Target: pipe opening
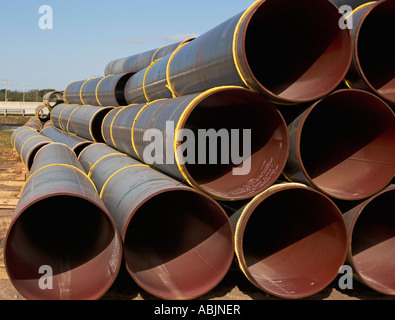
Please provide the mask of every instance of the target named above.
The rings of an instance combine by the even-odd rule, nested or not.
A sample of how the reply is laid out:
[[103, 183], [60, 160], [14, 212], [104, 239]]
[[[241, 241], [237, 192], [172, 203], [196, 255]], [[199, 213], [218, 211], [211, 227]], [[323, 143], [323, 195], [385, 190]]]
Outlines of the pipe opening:
[[395, 253], [395, 216], [393, 211], [395, 206], [395, 189], [390, 190], [382, 193], [369, 202], [361, 211], [358, 216], [352, 229], [351, 248], [351, 254], [354, 267], [362, 281], [369, 286], [381, 293], [394, 295], [395, 289], [395, 280], [393, 275], [395, 274], [395, 265], [394, 261]]
[[358, 200], [370, 196], [385, 187], [391, 180], [394, 175], [395, 167], [395, 150], [392, 143], [395, 139], [395, 121], [394, 114], [386, 104], [372, 94], [359, 91], [342, 90], [322, 100], [315, 105], [305, 120], [300, 135], [300, 158], [308, 177], [317, 188], [334, 197], [345, 200]]
[[[291, 1], [281, 0], [268, 0], [261, 3], [249, 20], [245, 36], [245, 47], [246, 57], [250, 70], [264, 90], [283, 99], [294, 102], [300, 102], [311, 101], [321, 97], [335, 89], [343, 79], [349, 68], [352, 53], [350, 35], [349, 31], [340, 29], [338, 23], [341, 17], [336, 6], [328, 1], [302, 0]], [[263, 50], [262, 43], [268, 46]]]
[[347, 243], [345, 226], [340, 211], [330, 200], [318, 192], [307, 189], [300, 189], [294, 188], [275, 192], [261, 199], [251, 210], [243, 224], [243, 232], [239, 241], [243, 243], [241, 261], [245, 266], [258, 287], [270, 294], [284, 298], [302, 298], [315, 294], [330, 284], [337, 275], [339, 268], [344, 263]]
[[102, 131], [102, 124], [106, 115], [113, 109], [111, 108], [102, 108], [94, 115], [91, 121], [91, 132], [93, 140], [98, 143], [105, 143], [104, 136], [103, 138]]
[[367, 81], [379, 94], [390, 101], [395, 102], [395, 47], [391, 38], [388, 33], [391, 30], [395, 30], [395, 3], [392, 1], [383, 1], [372, 9], [362, 22], [357, 39], [357, 59]]
[[234, 254], [232, 229], [226, 214], [222, 214], [215, 202], [195, 192], [174, 190], [159, 194], [150, 199], [141, 206], [131, 219], [125, 234], [124, 248], [126, 264], [130, 274], [142, 288], [151, 294], [166, 299], [191, 299], [206, 293], [217, 285], [229, 270]]
[[50, 143], [50, 141], [46, 141], [48, 142], [41, 142], [36, 145], [30, 150], [29, 151], [26, 157], [26, 166], [28, 170], [29, 171], [30, 171], [33, 164], [36, 153], [44, 146]]
[[[283, 169], [287, 160], [288, 152], [288, 135], [285, 123], [279, 112], [266, 99], [243, 90], [234, 90], [231, 94], [227, 91], [220, 91], [211, 95], [199, 103], [192, 111], [187, 118], [183, 128], [193, 130], [195, 138], [195, 164], [187, 162], [184, 167], [187, 175], [193, 179], [200, 189], [220, 199], [234, 198], [236, 200], [251, 198], [277, 180]], [[199, 138], [199, 132], [208, 132], [213, 129], [216, 134], [211, 138]], [[246, 170], [239, 175], [235, 175], [233, 169], [242, 167]], [[213, 153], [208, 147], [214, 144], [210, 140], [218, 143]], [[244, 156], [244, 164], [237, 159], [237, 155]], [[251, 139], [243, 130], [251, 131]], [[232, 134], [232, 130], [236, 130], [240, 134], [237, 136]], [[188, 160], [188, 150], [184, 150], [184, 155]], [[214, 157], [213, 164], [210, 164], [210, 157]], [[206, 157], [201, 159], [203, 151], [206, 153]], [[250, 145], [250, 150], [244, 147]], [[228, 151], [222, 148], [228, 146]], [[224, 136], [219, 132], [224, 131]]]
[[131, 77], [132, 75], [131, 73], [127, 73], [122, 76], [121, 76], [116, 84], [114, 91], [114, 95], [117, 102], [118, 102], [119, 106], [124, 106], [128, 105], [128, 104], [125, 97], [125, 88], [126, 84]]
[[[73, 196], [59, 195], [39, 200], [24, 210], [10, 228], [5, 255], [7, 270], [11, 280], [20, 293], [30, 299], [94, 299], [104, 294], [115, 279], [117, 268], [115, 261], [119, 255], [120, 245], [115, 229], [106, 215], [96, 205], [84, 199]], [[53, 273], [53, 290], [41, 290], [39, 284], [40, 279], [43, 275], [39, 273], [39, 268], [44, 265], [51, 266]]]
[[83, 142], [79, 144], [78, 144], [73, 150], [77, 157], [78, 157], [83, 150], [87, 147], [93, 143], [89, 142]]

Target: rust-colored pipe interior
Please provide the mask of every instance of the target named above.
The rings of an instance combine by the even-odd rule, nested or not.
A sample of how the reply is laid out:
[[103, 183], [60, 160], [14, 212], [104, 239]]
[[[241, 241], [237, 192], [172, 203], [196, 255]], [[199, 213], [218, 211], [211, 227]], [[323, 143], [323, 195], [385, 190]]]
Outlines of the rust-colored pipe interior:
[[395, 30], [395, 1], [381, 1], [381, 3], [373, 8], [362, 22], [356, 41], [356, 48], [357, 60], [364, 75], [372, 87], [381, 95], [395, 104], [395, 47], [393, 43], [393, 37], [389, 35]]
[[278, 192], [264, 198], [251, 208], [248, 219], [243, 224], [244, 231], [242, 235], [243, 250], [241, 261], [245, 266], [259, 288], [271, 294], [282, 298], [293, 299], [310, 296], [320, 291], [331, 283], [338, 274], [338, 270], [345, 260], [347, 244], [345, 224], [339, 211], [328, 199], [315, 191], [300, 189], [291, 189]]
[[226, 216], [221, 214], [214, 202], [210, 201], [194, 192], [173, 190], [159, 194], [145, 202], [132, 217], [125, 234], [124, 247], [126, 265], [131, 275], [144, 290], [153, 295], [165, 299], [190, 299], [195, 298], [209, 291], [219, 283], [228, 271], [234, 256], [232, 228]]
[[371, 201], [362, 209], [354, 223], [352, 230], [351, 241], [351, 249], [349, 254], [352, 258], [352, 263], [357, 272], [362, 282], [381, 293], [394, 295], [395, 291], [395, 217], [394, 213], [395, 203], [395, 188], [383, 193], [376, 197]]
[[[194, 131], [195, 141], [195, 164], [186, 163], [184, 167], [189, 175], [196, 183], [200, 189], [220, 199], [233, 199], [237, 200], [251, 198], [277, 180], [283, 169], [287, 160], [289, 143], [286, 124], [280, 113], [265, 99], [256, 95], [247, 94], [242, 90], [231, 93], [218, 91], [199, 103], [188, 116], [183, 127]], [[216, 164], [210, 164], [209, 139], [206, 140], [206, 157], [203, 161], [199, 160], [201, 140], [199, 136], [199, 130], [213, 130], [217, 132], [223, 129], [227, 129], [229, 140], [229, 155], [233, 147], [239, 150], [238, 154], [243, 155], [244, 129], [251, 130], [251, 155], [250, 159], [251, 167], [245, 174], [235, 175], [233, 169], [248, 166], [248, 157], [245, 158], [245, 164], [234, 163], [231, 155], [229, 158], [229, 163], [225, 163], [220, 150], [228, 141], [217, 138], [217, 145]], [[238, 141], [231, 133], [232, 128], [238, 130], [239, 134]]]
[[337, 7], [328, 1], [304, 0], [267, 0], [261, 4], [250, 20], [245, 36], [245, 49], [247, 62], [251, 71], [262, 87], [281, 98], [293, 102], [302, 102], [314, 100], [332, 91], [344, 78], [350, 64], [352, 52], [351, 47], [351, 37], [348, 30], [340, 30], [338, 22], [340, 18]]
[[[51, 300], [70, 299], [75, 300], [96, 299], [104, 295], [114, 280], [118, 270], [109, 270], [110, 261], [115, 261], [120, 258], [113, 256], [120, 244], [116, 235], [116, 231], [107, 216], [95, 205], [89, 201], [78, 197], [64, 194], [43, 199], [39, 199], [24, 210], [10, 227], [6, 243], [5, 258], [7, 270], [10, 278], [15, 287], [22, 295], [31, 300], [40, 299]], [[48, 265], [53, 269], [52, 289], [42, 289], [39, 285], [40, 278], [44, 276], [38, 272], [42, 265]], [[113, 268], [117, 268], [116, 263]]]
[[327, 97], [317, 104], [307, 117], [303, 125], [300, 138], [300, 155], [305, 171], [314, 185], [321, 190], [331, 196], [345, 200], [359, 200], [370, 196], [385, 187], [393, 179], [395, 168], [395, 115], [388, 106], [371, 94], [365, 92], [344, 90]]

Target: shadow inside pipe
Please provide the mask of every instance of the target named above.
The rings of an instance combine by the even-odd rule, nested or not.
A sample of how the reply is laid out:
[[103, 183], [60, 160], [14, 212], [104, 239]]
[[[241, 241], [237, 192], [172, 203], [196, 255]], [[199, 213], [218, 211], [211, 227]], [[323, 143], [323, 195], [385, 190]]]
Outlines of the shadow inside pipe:
[[[391, 147], [395, 138], [395, 125], [393, 113], [385, 104], [369, 95], [344, 91], [328, 97], [315, 106], [304, 123], [300, 140], [300, 152], [303, 165], [310, 178], [323, 190], [330, 190], [334, 196], [351, 197], [357, 189], [364, 196], [378, 190], [390, 180], [394, 167], [395, 150]], [[350, 183], [350, 181], [358, 181], [358, 183]]]
[[380, 5], [376, 5], [369, 13], [362, 24], [358, 38], [357, 47], [358, 56], [362, 71], [371, 85], [380, 93], [385, 97], [395, 102], [395, 83], [394, 79], [395, 69], [395, 47], [388, 36], [388, 30], [395, 30], [395, 21], [394, 17], [395, 9], [395, 4], [390, 1], [383, 1]]
[[257, 283], [266, 291], [281, 297], [303, 297], [314, 294], [330, 283], [336, 277], [339, 267], [344, 263], [347, 242], [345, 227], [339, 211], [329, 200], [318, 193], [304, 190], [291, 190], [276, 193], [267, 198], [257, 206], [249, 218], [243, 234], [243, 258], [248, 271]]
[[130, 221], [124, 240], [125, 256], [126, 265], [133, 278], [148, 292], [158, 297], [175, 299], [196, 297], [213, 288], [224, 277], [230, 266], [234, 251], [233, 247], [232, 230], [225, 214], [218, 214], [218, 207], [211, 201], [206, 200], [193, 192], [185, 191], [174, 191], [160, 194], [152, 198], [142, 205]]
[[[7, 268], [11, 278], [15, 281], [37, 279], [36, 287], [40, 277], [39, 268], [43, 265], [49, 265], [52, 269], [54, 276], [75, 271], [79, 273], [78, 269], [87, 266], [86, 276], [92, 277], [92, 267], [89, 267], [88, 262], [99, 256], [112, 244], [115, 237], [115, 230], [110, 221], [96, 205], [84, 199], [70, 196], [54, 196], [38, 201], [30, 206], [17, 218], [10, 231], [7, 242]], [[96, 262], [96, 268], [100, 269], [100, 257]]]
[[[194, 165], [187, 162], [186, 168], [190, 175], [199, 185], [203, 190], [213, 192], [220, 198], [234, 197], [239, 198], [248, 198], [253, 196], [264, 187], [273, 183], [281, 173], [286, 161], [288, 152], [288, 137], [285, 122], [275, 107], [263, 99], [251, 98], [235, 92], [234, 94], [218, 93], [209, 97], [192, 111], [188, 118], [184, 127], [193, 131], [195, 137], [195, 152]], [[211, 130], [216, 133], [216, 137], [202, 138], [198, 132]], [[233, 169], [245, 166], [246, 170], [243, 175], [235, 175]], [[251, 139], [247, 140], [248, 134], [243, 130], [250, 130]], [[210, 149], [213, 144], [213, 139], [217, 144], [215, 150]], [[210, 158], [214, 154], [215, 163], [210, 164]], [[236, 157], [243, 157], [245, 162], [240, 164], [240, 160]], [[201, 160], [202, 150], [207, 155]], [[188, 159], [187, 154], [188, 150], [184, 150], [184, 156]], [[250, 147], [246, 149], [244, 143], [248, 143]], [[232, 134], [232, 130], [238, 133], [238, 136]], [[223, 130], [225, 138], [219, 134]]]
[[[312, 100], [322, 96], [333, 90], [342, 80], [350, 62], [351, 52], [351, 43], [349, 34], [337, 26], [340, 16], [336, 9], [332, 4], [321, 1], [289, 1], [278, 0], [264, 2], [251, 18], [246, 35], [246, 53], [248, 62], [254, 75], [263, 86], [276, 95], [289, 100], [304, 101]], [[269, 47], [263, 50], [262, 41]]]

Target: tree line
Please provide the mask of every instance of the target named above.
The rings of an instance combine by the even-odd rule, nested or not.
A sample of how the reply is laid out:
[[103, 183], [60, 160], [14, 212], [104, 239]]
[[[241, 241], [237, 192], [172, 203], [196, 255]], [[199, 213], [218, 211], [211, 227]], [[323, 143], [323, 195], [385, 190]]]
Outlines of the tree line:
[[[55, 91], [55, 89], [45, 89], [41, 90], [35, 89], [37, 90], [31, 90], [27, 91], [24, 93], [20, 91], [7, 90], [7, 101], [16, 101], [21, 102], [19, 101], [32, 102], [42, 102], [43, 100], [43, 96], [47, 93], [53, 91]], [[0, 101], [6, 101], [5, 93], [5, 89], [1, 89], [3, 90], [0, 90]]]

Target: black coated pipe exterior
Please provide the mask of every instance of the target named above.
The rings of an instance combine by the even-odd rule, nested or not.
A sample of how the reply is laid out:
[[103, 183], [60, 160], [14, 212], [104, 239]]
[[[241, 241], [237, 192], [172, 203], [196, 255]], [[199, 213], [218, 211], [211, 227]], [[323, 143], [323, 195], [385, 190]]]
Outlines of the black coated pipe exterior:
[[[333, 91], [342, 81], [350, 66], [352, 53], [351, 34], [349, 30], [339, 28], [339, 21], [342, 17], [337, 7], [327, 0], [268, 0], [255, 2], [251, 7], [177, 49], [169, 59], [165, 70], [161, 69], [161, 76], [166, 75], [167, 85], [173, 96], [181, 96], [201, 92], [217, 86], [232, 85], [243, 86], [265, 95], [277, 103], [302, 103], [319, 99]], [[167, 97], [168, 93], [162, 86], [162, 92], [166, 95], [159, 98]], [[127, 98], [129, 104], [133, 100]]]
[[[178, 180], [183, 181], [219, 200], [239, 200], [252, 197], [272, 184], [280, 176], [288, 155], [288, 134], [284, 120], [273, 104], [263, 96], [241, 87], [217, 87], [202, 93], [171, 99], [158, 100], [152, 103], [135, 105], [119, 109], [117, 114], [114, 109], [103, 121], [102, 132], [105, 141], [110, 145], [140, 161], [148, 163], [157, 169]], [[207, 131], [212, 130], [216, 135], [220, 130], [224, 131], [232, 148], [238, 147], [241, 154], [241, 137], [247, 136], [246, 130], [251, 133], [251, 158], [246, 154], [244, 159], [237, 164], [231, 160], [226, 162], [216, 154], [218, 160], [210, 163], [207, 152], [205, 159], [197, 158], [199, 151], [199, 130]], [[163, 137], [164, 146], [163, 153], [158, 155], [160, 159], [151, 159], [147, 152], [152, 138], [143, 138], [148, 130], [154, 131]], [[182, 145], [184, 129], [196, 137], [194, 147], [196, 158], [189, 162], [184, 160]], [[247, 162], [251, 164], [250, 170], [242, 174], [234, 174], [235, 170], [242, 169]], [[237, 141], [230, 141], [232, 130], [236, 130], [240, 135]], [[226, 141], [218, 144], [215, 152], [222, 155], [222, 145], [226, 145]], [[225, 153], [229, 155], [230, 148]]]
[[62, 130], [55, 127], [47, 127], [42, 129], [40, 133], [55, 142], [62, 143], [66, 145], [72, 149], [75, 153], [78, 156], [83, 149], [88, 146], [93, 142], [88, 140], [87, 140], [78, 136], [74, 134], [72, 134]]
[[102, 124], [103, 120], [107, 113], [111, 111], [114, 107], [102, 107], [83, 105], [70, 105], [62, 104], [55, 107], [51, 113], [51, 118], [54, 125], [58, 128], [86, 139], [95, 142], [104, 142], [101, 132]]
[[[101, 298], [114, 282], [119, 271], [122, 259], [122, 241], [109, 212], [101, 200], [91, 180], [87, 177], [73, 151], [64, 144], [53, 143], [41, 149], [37, 154], [29, 176], [25, 184], [5, 238], [4, 249], [5, 266], [10, 279], [14, 286], [25, 298], [33, 300], [87, 300]], [[50, 267], [51, 274], [46, 274], [49, 278], [43, 280], [43, 266], [46, 273]], [[50, 284], [50, 288], [45, 286]]]
[[131, 56], [111, 61], [107, 65], [105, 69], [105, 75], [128, 73], [134, 73], [138, 72], [148, 66], [154, 61], [163, 57], [173, 52], [181, 45], [186, 41], [190, 41], [192, 39], [186, 39], [186, 40], [151, 50]]
[[220, 282], [228, 271], [234, 258], [233, 237], [233, 230], [228, 217], [222, 208], [208, 196], [169, 177], [103, 144], [93, 144], [85, 149], [79, 156], [80, 162], [99, 190], [102, 199], [115, 221], [123, 239], [125, 264], [129, 273], [139, 286], [149, 293], [159, 298], [182, 300], [196, 298], [208, 292]]
[[52, 142], [53, 141], [38, 132], [34, 130], [29, 129], [25, 130], [20, 128], [15, 131], [11, 137], [11, 141], [13, 144], [15, 149], [22, 161], [25, 167], [30, 171], [33, 164], [36, 153], [44, 146]]

